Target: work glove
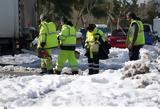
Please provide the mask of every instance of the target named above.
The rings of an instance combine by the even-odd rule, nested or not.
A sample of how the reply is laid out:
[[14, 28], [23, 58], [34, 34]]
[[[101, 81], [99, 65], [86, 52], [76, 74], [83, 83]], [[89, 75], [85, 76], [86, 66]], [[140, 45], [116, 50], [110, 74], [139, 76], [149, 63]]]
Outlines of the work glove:
[[41, 48], [45, 48], [43, 47], [47, 44], [45, 42], [41, 42]]
[[38, 51], [38, 57], [40, 58], [44, 58], [49, 56], [48, 52], [44, 49], [43, 48], [39, 48]]
[[95, 37], [95, 41], [99, 40], [97, 39], [99, 38]]

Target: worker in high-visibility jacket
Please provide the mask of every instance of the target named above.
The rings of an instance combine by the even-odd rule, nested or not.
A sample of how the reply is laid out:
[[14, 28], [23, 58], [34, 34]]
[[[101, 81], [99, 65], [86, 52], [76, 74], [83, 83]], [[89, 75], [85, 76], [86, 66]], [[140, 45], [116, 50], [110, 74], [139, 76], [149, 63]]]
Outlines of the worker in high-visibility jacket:
[[43, 15], [43, 13], [40, 17], [41, 23], [39, 29], [40, 27], [39, 33], [38, 40], [37, 44], [38, 54], [41, 59], [41, 70], [42, 70], [41, 74], [53, 74], [52, 55], [51, 57], [52, 51], [52, 50], [58, 46], [58, 42], [57, 38], [56, 27], [54, 23], [54, 22], [51, 21], [51, 17], [49, 16]]
[[75, 56], [76, 40], [76, 29], [72, 26], [74, 25], [68, 25], [68, 19], [66, 17], [62, 17], [61, 20], [61, 27], [62, 25], [60, 36], [59, 34], [58, 38], [60, 42], [60, 49], [57, 62], [56, 61], [56, 65], [55, 72], [58, 74], [60, 74], [63, 68], [65, 62], [68, 60], [68, 62], [70, 65], [72, 70], [72, 74], [78, 74], [78, 65], [77, 60]]
[[101, 41], [100, 43], [100, 39], [104, 42], [106, 41], [106, 37], [104, 33], [99, 29], [97, 28], [95, 24], [89, 24], [89, 26], [87, 28], [86, 40], [85, 40], [86, 56], [88, 57], [89, 75], [95, 74], [99, 73], [99, 57], [100, 59], [99, 54], [99, 48]]
[[139, 17], [136, 16], [135, 13], [131, 12], [128, 12], [127, 17], [128, 21], [129, 19], [130, 24], [128, 33], [127, 38], [127, 44], [129, 51], [129, 59], [132, 60], [137, 60], [139, 59], [140, 49], [141, 48], [142, 48], [145, 43], [144, 29], [143, 24]]

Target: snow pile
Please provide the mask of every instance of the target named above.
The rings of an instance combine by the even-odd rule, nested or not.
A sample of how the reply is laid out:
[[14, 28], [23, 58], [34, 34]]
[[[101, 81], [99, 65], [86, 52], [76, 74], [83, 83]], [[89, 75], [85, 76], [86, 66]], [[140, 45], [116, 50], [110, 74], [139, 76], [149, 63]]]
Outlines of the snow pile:
[[123, 70], [123, 77], [122, 78], [130, 77], [138, 74], [142, 74], [149, 73], [150, 62], [151, 60], [149, 53], [147, 52], [150, 52], [144, 49], [141, 49], [140, 53], [141, 59], [139, 60], [134, 61], [130, 61], [126, 62]]
[[61, 76], [62, 77], [54, 76], [46, 75], [44, 76], [26, 76], [14, 78], [6, 79], [1, 80], [0, 85], [1, 89], [0, 92], [0, 106], [7, 103], [7, 105], [14, 104], [16, 104], [16, 106], [23, 106], [27, 104], [29, 105], [33, 105], [36, 99], [37, 100], [41, 98], [39, 97], [44, 97], [42, 96], [52, 91], [56, 90], [61, 86], [67, 84], [71, 82], [73, 78]]
[[0, 77], [5, 76], [12, 77], [21, 76], [28, 75], [32, 75], [37, 74], [41, 71], [40, 68], [35, 68], [25, 67], [19, 66], [7, 65], [9, 66], [0, 67], [1, 71], [0, 69]]
[[1, 67], [1, 72], [21, 72], [19, 73], [27, 72], [35, 72], [38, 71], [36, 72], [40, 71], [40, 69], [34, 68], [25, 67], [19, 66], [8, 65], [8, 66]]
[[33, 55], [27, 54], [20, 54], [13, 56], [9, 55], [5, 56], [1, 56], [0, 61], [0, 63], [6, 64], [10, 64], [17, 65], [27, 63], [31, 63], [39, 59], [38, 58], [38, 57]]
[[[136, 61], [128, 61], [128, 49], [123, 49], [111, 48], [110, 52], [109, 59], [100, 61], [100, 73], [95, 75], [41, 75], [36, 75], [13, 77], [11, 78], [2, 76], [0, 79], [0, 106], [7, 106], [5, 107], [14, 106], [36, 106], [40, 107], [57, 106], [95, 106], [112, 106], [116, 107], [117, 106], [132, 107], [136, 106], [155, 107], [160, 103], [160, 75], [159, 70], [160, 62], [159, 49], [153, 46], [148, 46], [145, 48], [141, 49], [140, 53], [141, 59]], [[33, 68], [18, 66], [5, 66], [0, 68], [0, 72], [14, 71], [14, 72], [18, 71], [25, 72], [34, 71], [38, 71], [38, 68]], [[84, 74], [88, 74], [87, 58], [83, 56], [84, 52], [83, 48], [78, 50], [82, 52], [79, 61], [79, 65]], [[23, 57], [21, 63], [26, 61], [29, 57], [25, 54], [18, 55]], [[70, 70], [67, 65], [63, 70], [64, 72]], [[30, 59], [37, 60], [37, 57], [33, 57], [30, 54]], [[57, 56], [53, 55], [53, 62], [55, 62]], [[17, 60], [18, 56], [11, 58]], [[2, 59], [6, 58], [4, 55]], [[9, 62], [9, 58], [7, 61]], [[26, 55], [27, 57], [23, 56]]]

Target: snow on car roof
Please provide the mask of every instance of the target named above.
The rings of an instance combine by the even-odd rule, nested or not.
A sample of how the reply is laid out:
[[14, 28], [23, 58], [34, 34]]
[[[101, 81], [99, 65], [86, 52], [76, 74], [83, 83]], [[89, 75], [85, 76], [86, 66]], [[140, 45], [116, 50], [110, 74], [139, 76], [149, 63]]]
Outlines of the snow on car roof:
[[107, 25], [105, 24], [95, 24], [97, 28], [98, 27], [107, 27]]

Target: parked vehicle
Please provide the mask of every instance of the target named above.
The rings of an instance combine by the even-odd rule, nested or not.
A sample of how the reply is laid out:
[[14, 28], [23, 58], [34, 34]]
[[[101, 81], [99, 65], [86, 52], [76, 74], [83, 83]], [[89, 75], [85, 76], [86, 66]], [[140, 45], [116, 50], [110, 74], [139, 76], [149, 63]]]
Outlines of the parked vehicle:
[[160, 18], [156, 18], [154, 19], [153, 20], [153, 31], [157, 33], [157, 39], [160, 43]]
[[126, 45], [127, 35], [128, 29], [115, 29], [117, 30], [113, 30], [111, 34], [112, 35], [109, 35], [107, 40], [109, 44], [113, 47], [120, 48], [126, 48], [127, 46]]
[[[126, 45], [127, 35], [128, 29], [123, 29], [123, 32], [122, 29], [115, 29], [117, 30], [113, 30], [111, 34], [112, 35], [109, 35], [108, 39], [108, 43], [113, 47], [120, 48], [124, 48], [128, 47]], [[150, 24], [144, 23], [144, 28], [145, 42], [146, 45], [153, 45], [154, 43], [154, 37], [155, 37], [152, 29], [152, 25]]]
[[153, 45], [153, 36], [154, 38], [153, 34], [152, 25], [150, 24], [145, 23], [144, 25], [144, 29], [145, 43], [147, 45]]
[[96, 24], [96, 27], [103, 31], [104, 32], [107, 37], [108, 35], [109, 30], [106, 24]]
[[37, 25], [37, 12], [35, 8], [36, 8], [37, 0], [0, 0], [0, 16], [1, 14], [0, 21], [0, 55], [3, 54], [7, 53], [7, 51], [12, 51], [13, 55], [18, 47], [19, 48], [29, 47], [30, 42], [33, 40], [33, 34], [32, 34], [34, 30]]

